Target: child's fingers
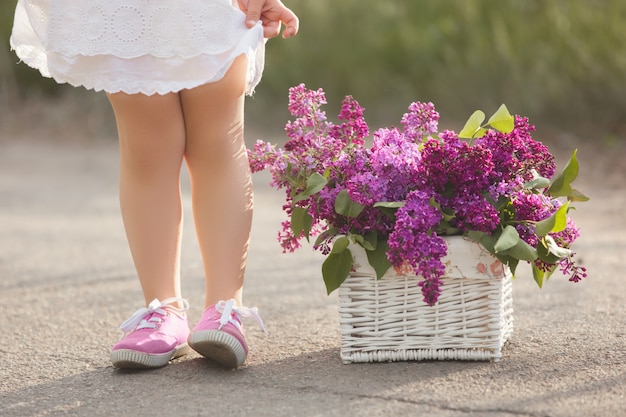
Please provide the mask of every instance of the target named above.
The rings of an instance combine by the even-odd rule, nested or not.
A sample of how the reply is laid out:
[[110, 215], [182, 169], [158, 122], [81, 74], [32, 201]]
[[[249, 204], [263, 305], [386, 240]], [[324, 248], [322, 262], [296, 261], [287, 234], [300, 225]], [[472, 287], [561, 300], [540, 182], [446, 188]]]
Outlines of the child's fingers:
[[278, 21], [270, 21], [266, 23], [265, 22], [263, 27], [264, 31], [264, 37], [269, 39], [277, 36], [280, 32], [280, 22]]
[[250, 28], [254, 27], [256, 23], [260, 20], [262, 12], [263, 7], [265, 3], [265, 0], [247, 0], [246, 21], [246, 27]]
[[299, 20], [297, 16], [290, 9], [286, 9], [281, 17], [282, 22], [285, 24], [286, 28], [283, 33], [283, 38], [288, 38], [296, 35], [299, 29]]
[[238, 0], [240, 5], [245, 6], [246, 20], [246, 26], [250, 28], [254, 27], [259, 20], [263, 19], [264, 33], [265, 38], [272, 38], [276, 36], [280, 33], [280, 26], [281, 22], [285, 24], [286, 28], [283, 34], [283, 38], [287, 38], [297, 34], [299, 27], [299, 21], [296, 15], [291, 10], [287, 8], [278, 0], [277, 5], [273, 5], [264, 11], [264, 7], [266, 7], [267, 0]]

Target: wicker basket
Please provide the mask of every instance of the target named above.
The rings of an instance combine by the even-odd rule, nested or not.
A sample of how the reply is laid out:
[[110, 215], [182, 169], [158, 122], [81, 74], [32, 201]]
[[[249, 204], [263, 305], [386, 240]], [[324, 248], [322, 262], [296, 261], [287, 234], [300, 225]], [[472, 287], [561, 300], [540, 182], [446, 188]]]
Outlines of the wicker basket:
[[416, 276], [399, 276], [391, 269], [380, 280], [376, 280], [374, 271], [368, 263], [364, 250], [359, 246], [350, 247], [355, 261], [355, 269], [339, 289], [339, 302], [341, 345], [341, 357], [344, 363], [420, 360], [500, 360], [503, 344], [512, 334], [513, 315], [511, 274], [509, 270], [477, 243], [458, 236], [446, 237], [448, 245], [448, 254], [444, 261], [446, 272], [442, 293], [437, 304], [432, 307], [425, 304]]

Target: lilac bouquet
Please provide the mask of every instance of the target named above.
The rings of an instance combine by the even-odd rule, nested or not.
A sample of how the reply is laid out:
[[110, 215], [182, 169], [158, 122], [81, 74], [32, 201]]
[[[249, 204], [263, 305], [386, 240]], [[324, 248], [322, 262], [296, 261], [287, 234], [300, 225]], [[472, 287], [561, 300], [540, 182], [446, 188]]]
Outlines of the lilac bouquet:
[[370, 132], [363, 116], [363, 108], [350, 96], [344, 98], [337, 125], [328, 121], [322, 107], [326, 102], [323, 90], [309, 90], [302, 84], [289, 90], [289, 110], [295, 119], [286, 124], [288, 140], [282, 148], [260, 140], [248, 152], [252, 172], [270, 169], [273, 187], [286, 190], [286, 202], [283, 208], [289, 219], [284, 221], [278, 238], [285, 252], [292, 252], [301, 246], [301, 240], [316, 237], [314, 247], [327, 256], [322, 266], [322, 275], [329, 294], [341, 285], [353, 268], [353, 258], [349, 248], [350, 244], [362, 245], [378, 279], [392, 266], [397, 272], [417, 274], [425, 303], [435, 305], [441, 292], [445, 268], [442, 261], [448, 250], [443, 236], [459, 234], [477, 241], [514, 272], [520, 260], [531, 264], [534, 278], [539, 286], [558, 268], [575, 283], [586, 276], [586, 269], [576, 264], [570, 247], [579, 235], [579, 229], [567, 215], [572, 202], [588, 199], [570, 186], [579, 171], [575, 150], [563, 172], [555, 176], [555, 160], [544, 145], [530, 137], [534, 129], [526, 118], [510, 115], [504, 104], [485, 124], [485, 114], [480, 111], [475, 112], [458, 134], [449, 130], [438, 132], [438, 114], [432, 103], [413, 102], [401, 120], [401, 127], [382, 128], [375, 131], [369, 147], [364, 144]]

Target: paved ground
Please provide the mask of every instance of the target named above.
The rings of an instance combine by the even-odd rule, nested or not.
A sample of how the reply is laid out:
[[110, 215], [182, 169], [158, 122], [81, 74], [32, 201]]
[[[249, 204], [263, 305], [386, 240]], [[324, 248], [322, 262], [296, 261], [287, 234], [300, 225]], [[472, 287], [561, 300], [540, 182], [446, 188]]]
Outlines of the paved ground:
[[[577, 248], [590, 270], [590, 278], [576, 286], [555, 275], [542, 291], [536, 289], [525, 268], [514, 285], [515, 331], [500, 363], [468, 362], [427, 362], [343, 365], [339, 358], [337, 299], [326, 296], [320, 276], [321, 256], [306, 249], [293, 255], [283, 255], [274, 239], [282, 217], [280, 193], [267, 188], [267, 177], [257, 176], [257, 199], [246, 291], [247, 305], [259, 307], [272, 335], [268, 336], [249, 325], [251, 352], [247, 365], [235, 371], [221, 370], [194, 354], [156, 371], [126, 372], [113, 369], [108, 362], [109, 347], [120, 337], [116, 326], [138, 307], [141, 297], [126, 245], [118, 210], [116, 147], [112, 141], [87, 144], [64, 144], [0, 140], [0, 416], [202, 416], [206, 415], [265, 416], [388, 416], [392, 415], [467, 416], [626, 416], [626, 283], [622, 269], [626, 252], [624, 149], [583, 167], [585, 173], [580, 187], [594, 199], [574, 214], [584, 233]], [[200, 259], [189, 219], [186, 224], [183, 260], [184, 292], [192, 304], [190, 315], [195, 321], [201, 313], [203, 290]], [[188, 200], [185, 214], [191, 219]]]

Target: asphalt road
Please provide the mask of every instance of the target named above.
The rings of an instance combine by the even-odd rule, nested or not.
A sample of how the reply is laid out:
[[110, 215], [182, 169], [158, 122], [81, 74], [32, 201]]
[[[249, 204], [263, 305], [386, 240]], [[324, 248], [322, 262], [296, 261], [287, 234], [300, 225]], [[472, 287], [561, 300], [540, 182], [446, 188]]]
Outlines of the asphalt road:
[[[532, 281], [529, 269], [521, 267], [514, 285], [515, 331], [499, 363], [446, 361], [412, 362], [343, 365], [339, 357], [337, 296], [327, 296], [320, 276], [321, 255], [305, 249], [293, 254], [282, 254], [275, 237], [282, 217], [280, 193], [267, 187], [268, 177], [256, 174], [256, 207], [245, 294], [246, 305], [258, 307], [271, 335], [266, 336], [250, 322], [247, 332], [251, 351], [247, 364], [236, 371], [224, 370], [193, 354], [155, 371], [117, 371], [109, 364], [109, 350], [120, 334], [116, 327], [139, 307], [142, 299], [124, 237], [117, 201], [117, 153], [114, 141], [74, 144], [3, 140], [0, 149], [0, 416], [246, 416], [530, 416], [616, 416], [626, 416], [626, 281], [623, 270], [626, 247], [624, 170], [608, 182], [593, 173], [578, 186], [593, 198], [573, 214], [584, 233], [576, 246], [589, 270], [589, 278], [575, 285], [556, 274], [540, 291]], [[183, 292], [191, 303], [191, 322], [200, 318], [204, 295], [201, 263], [192, 227], [188, 189], [185, 181], [185, 232], [183, 252]]]

